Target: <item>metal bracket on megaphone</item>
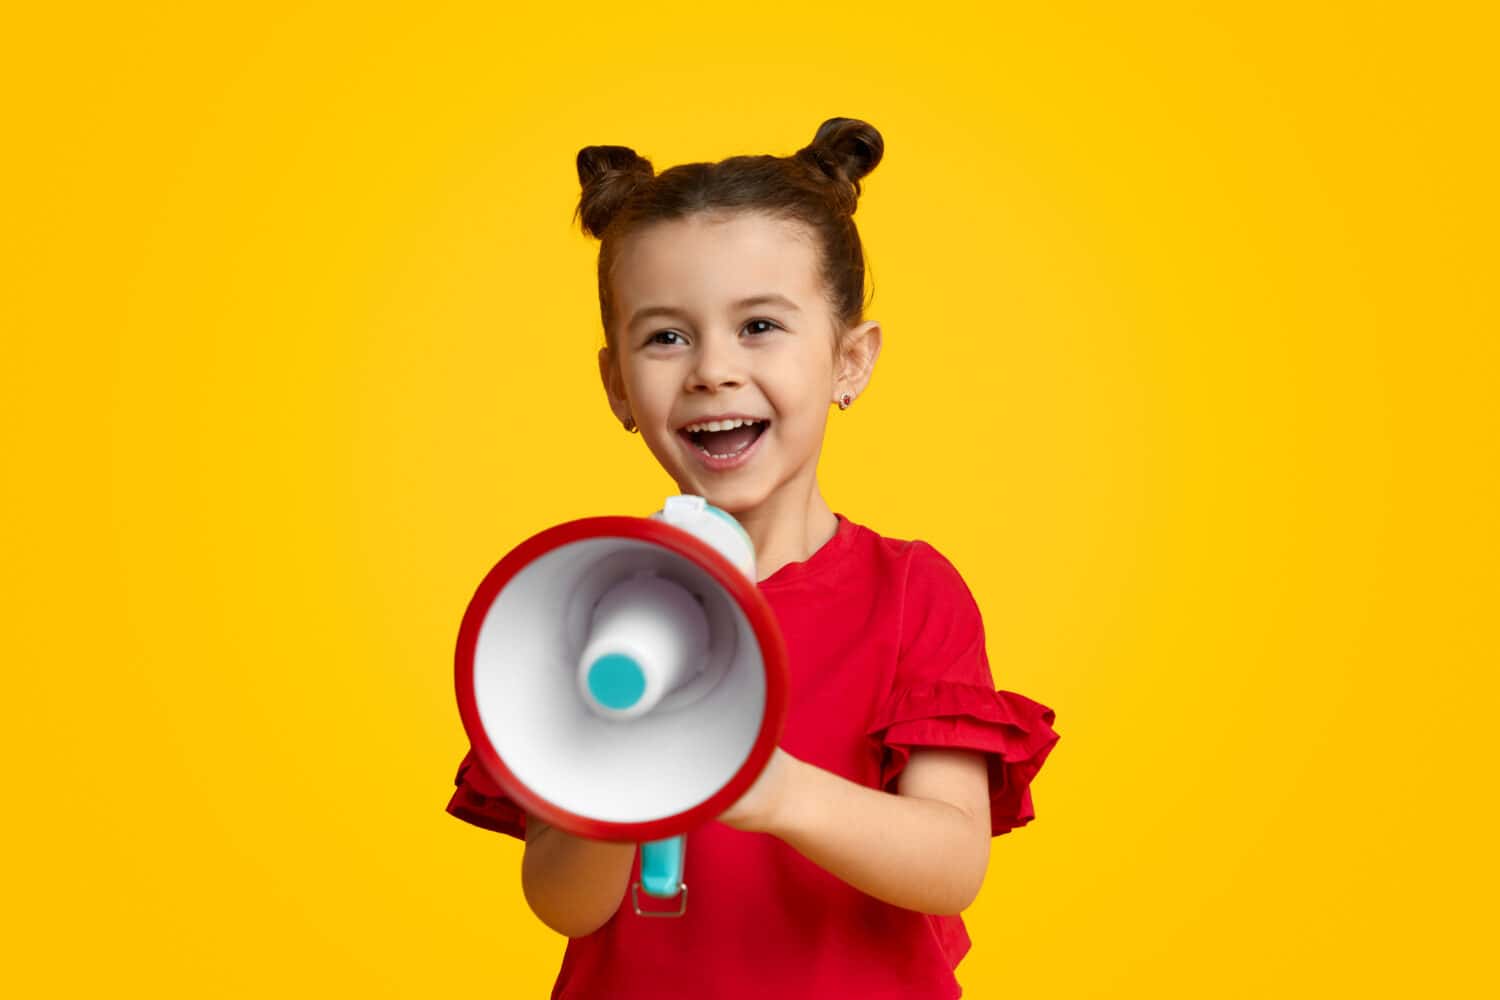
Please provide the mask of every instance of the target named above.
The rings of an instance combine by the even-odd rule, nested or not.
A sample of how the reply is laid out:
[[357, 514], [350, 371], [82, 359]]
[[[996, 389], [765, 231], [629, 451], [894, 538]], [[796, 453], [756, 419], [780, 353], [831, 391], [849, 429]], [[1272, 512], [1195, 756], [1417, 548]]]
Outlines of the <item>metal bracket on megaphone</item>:
[[680, 917], [685, 914], [688, 888], [685, 882], [680, 884], [680, 904], [677, 910], [652, 911], [641, 908], [639, 900], [639, 890], [642, 884], [636, 881], [632, 888], [632, 896], [634, 912], [639, 916], [650, 917]]

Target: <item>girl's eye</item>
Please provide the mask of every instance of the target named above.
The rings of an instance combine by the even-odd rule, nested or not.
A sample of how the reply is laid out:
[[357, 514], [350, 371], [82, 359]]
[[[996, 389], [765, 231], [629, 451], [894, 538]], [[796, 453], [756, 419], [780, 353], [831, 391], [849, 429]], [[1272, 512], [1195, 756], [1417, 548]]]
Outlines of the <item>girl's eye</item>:
[[680, 337], [681, 335], [672, 330], [663, 330], [653, 334], [648, 343], [665, 343], [657, 339], [658, 338], [664, 335], [670, 335]]
[[772, 321], [765, 319], [754, 319], [746, 323], [747, 327], [757, 324], [765, 324], [770, 327], [779, 329], [779, 325]]

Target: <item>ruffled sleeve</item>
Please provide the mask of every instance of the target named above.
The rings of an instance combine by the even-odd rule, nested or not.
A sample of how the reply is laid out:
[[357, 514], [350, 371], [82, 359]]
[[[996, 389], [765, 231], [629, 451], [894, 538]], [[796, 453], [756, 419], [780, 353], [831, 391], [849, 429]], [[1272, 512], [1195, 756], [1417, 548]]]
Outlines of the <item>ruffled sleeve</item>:
[[526, 813], [489, 776], [474, 756], [471, 748], [460, 763], [454, 782], [456, 789], [445, 808], [449, 814], [477, 826], [524, 840], [526, 825]]
[[905, 584], [896, 674], [890, 691], [875, 708], [867, 732], [882, 745], [880, 786], [892, 792], [915, 747], [968, 749], [985, 753], [988, 764], [992, 836], [1026, 824], [1035, 817], [1030, 786], [1060, 736], [1053, 730], [1053, 709], [1012, 691], [996, 690], [987, 658], [981, 614], [971, 592], [951, 563], [927, 543], [915, 540]]

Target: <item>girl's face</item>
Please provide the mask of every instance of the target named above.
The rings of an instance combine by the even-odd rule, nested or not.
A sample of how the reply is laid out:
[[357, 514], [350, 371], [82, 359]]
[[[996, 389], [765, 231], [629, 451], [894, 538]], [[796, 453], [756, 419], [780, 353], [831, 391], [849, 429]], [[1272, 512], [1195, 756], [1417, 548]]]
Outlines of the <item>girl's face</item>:
[[[754, 212], [712, 217], [702, 214], [655, 224], [632, 235], [617, 258], [613, 274], [615, 351], [601, 350], [600, 367], [613, 410], [622, 421], [632, 417], [651, 451], [684, 493], [701, 495], [733, 514], [755, 509], [783, 491], [813, 484], [830, 405], [841, 391], [858, 392], [865, 379], [836, 381], [832, 316], [818, 279], [815, 252], [807, 228]], [[736, 417], [761, 421], [755, 428], [707, 435], [685, 429], [702, 421]], [[729, 458], [713, 458], [708, 452], [735, 453]]]

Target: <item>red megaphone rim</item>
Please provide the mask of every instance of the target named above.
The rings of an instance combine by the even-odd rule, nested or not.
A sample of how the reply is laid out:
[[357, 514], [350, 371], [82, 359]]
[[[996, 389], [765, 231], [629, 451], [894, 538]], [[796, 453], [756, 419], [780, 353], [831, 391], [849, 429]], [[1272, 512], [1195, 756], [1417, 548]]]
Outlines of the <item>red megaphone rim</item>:
[[[604, 516], [574, 520], [542, 530], [513, 549], [488, 572], [469, 603], [460, 625], [455, 658], [455, 683], [460, 714], [477, 762], [518, 804], [550, 825], [591, 839], [641, 842], [679, 835], [716, 818], [736, 802], [758, 777], [781, 740], [785, 718], [788, 681], [786, 645], [773, 611], [757, 587], [719, 551], [687, 531], [656, 519], [622, 516]], [[549, 552], [572, 543], [597, 538], [624, 538], [649, 542], [686, 557], [703, 569], [730, 595], [754, 631], [764, 660], [766, 703], [759, 731], [747, 758], [729, 782], [707, 800], [681, 813], [644, 822], [603, 821], [564, 810], [529, 787], [505, 765], [481, 723], [475, 693], [475, 656], [480, 629], [495, 600], [518, 572]]]

